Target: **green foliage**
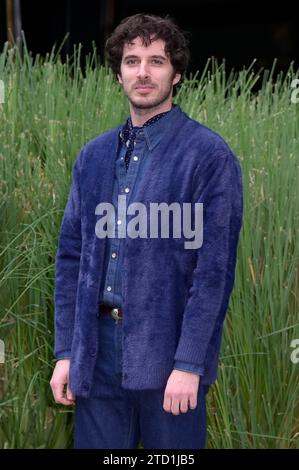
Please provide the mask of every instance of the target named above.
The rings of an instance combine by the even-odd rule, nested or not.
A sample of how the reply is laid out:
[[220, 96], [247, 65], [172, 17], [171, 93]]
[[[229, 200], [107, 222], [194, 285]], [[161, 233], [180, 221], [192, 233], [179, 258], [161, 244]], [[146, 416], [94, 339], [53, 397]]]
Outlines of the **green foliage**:
[[[254, 73], [251, 68], [226, 76], [225, 65], [211, 59], [200, 77], [194, 76], [184, 82], [175, 99], [189, 115], [222, 135], [238, 157], [242, 166], [244, 187], [244, 220], [239, 247], [235, 286], [225, 323], [218, 381], [211, 389], [208, 398], [208, 448], [299, 448], [298, 389], [298, 366], [290, 361], [292, 339], [299, 338], [298, 297], [299, 292], [298, 267], [299, 105], [291, 102], [291, 82], [296, 76], [291, 63], [288, 73], [273, 79], [273, 70]], [[34, 57], [25, 49], [22, 57], [17, 50], [5, 47], [0, 56], [0, 78], [5, 83], [5, 102], [0, 105], [0, 306], [0, 337], [5, 343], [6, 362], [0, 366], [0, 448], [72, 448], [73, 410], [54, 403], [49, 384], [53, 368], [53, 295], [55, 259], [60, 224], [70, 185], [72, 164], [81, 147], [91, 138], [123, 122], [128, 114], [127, 101], [113, 75], [106, 66], [99, 66], [95, 52], [87, 58], [85, 72], [80, 69], [80, 46], [63, 64], [58, 53], [51, 52], [46, 58]], [[260, 84], [258, 91], [254, 91], [255, 84]]]

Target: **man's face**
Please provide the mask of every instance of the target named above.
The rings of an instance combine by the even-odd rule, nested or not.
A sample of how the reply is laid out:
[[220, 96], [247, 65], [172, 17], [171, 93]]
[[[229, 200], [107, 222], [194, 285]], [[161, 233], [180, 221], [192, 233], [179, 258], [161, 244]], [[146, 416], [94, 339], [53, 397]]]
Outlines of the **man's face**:
[[124, 91], [130, 102], [135, 108], [144, 109], [155, 107], [168, 102], [171, 103], [172, 97], [172, 86], [179, 82], [181, 75], [175, 72], [169, 58], [166, 54], [164, 49], [165, 45], [164, 41], [160, 39], [154, 41], [147, 47], [142, 45], [142, 39], [138, 37], [129, 44], [124, 44], [120, 73], [117, 78], [123, 87]]

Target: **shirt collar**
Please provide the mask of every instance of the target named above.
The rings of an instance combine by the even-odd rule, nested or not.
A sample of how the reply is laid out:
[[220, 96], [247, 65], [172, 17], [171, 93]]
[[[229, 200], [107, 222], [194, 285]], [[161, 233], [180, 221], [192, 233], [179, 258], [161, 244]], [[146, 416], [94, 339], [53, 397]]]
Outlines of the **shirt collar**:
[[[148, 126], [142, 127], [137, 130], [136, 137], [138, 140], [138, 136], [144, 136], [149, 149], [152, 150], [160, 141], [165, 131], [170, 124], [171, 121], [175, 115], [180, 112], [180, 106], [176, 104], [173, 104], [171, 110], [164, 116], [156, 122], [153, 123]], [[120, 133], [121, 138], [121, 134], [128, 122], [128, 119], [122, 127]]]

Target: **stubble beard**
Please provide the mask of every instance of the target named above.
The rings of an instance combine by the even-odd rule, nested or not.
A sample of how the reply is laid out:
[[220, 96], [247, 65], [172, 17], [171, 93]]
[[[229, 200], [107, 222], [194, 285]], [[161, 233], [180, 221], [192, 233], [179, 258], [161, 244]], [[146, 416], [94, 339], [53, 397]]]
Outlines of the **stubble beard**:
[[161, 95], [147, 101], [143, 102], [138, 102], [133, 99], [127, 94], [128, 99], [135, 112], [137, 113], [144, 110], [149, 111], [153, 110], [157, 108], [162, 105], [165, 101], [167, 101], [172, 94], [172, 86], [170, 86], [166, 92], [161, 96]]

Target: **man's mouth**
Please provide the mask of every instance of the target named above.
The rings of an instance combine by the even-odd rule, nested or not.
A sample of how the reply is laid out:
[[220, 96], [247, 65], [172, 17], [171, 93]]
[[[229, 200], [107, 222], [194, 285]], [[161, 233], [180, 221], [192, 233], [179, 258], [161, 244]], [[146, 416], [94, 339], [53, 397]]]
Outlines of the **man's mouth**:
[[153, 89], [154, 87], [150, 85], [138, 85], [134, 88], [141, 91], [149, 91]]

